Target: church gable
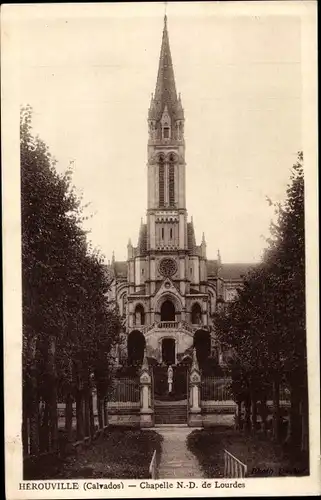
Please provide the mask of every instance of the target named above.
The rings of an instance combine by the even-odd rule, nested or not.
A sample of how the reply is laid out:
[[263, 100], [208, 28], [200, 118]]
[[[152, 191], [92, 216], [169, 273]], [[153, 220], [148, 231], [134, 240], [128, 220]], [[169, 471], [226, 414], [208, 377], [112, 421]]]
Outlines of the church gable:
[[167, 295], [171, 295], [175, 297], [181, 302], [182, 297], [180, 293], [172, 281], [168, 278], [166, 278], [162, 283], [160, 287], [155, 295], [154, 300], [156, 304], [162, 296]]

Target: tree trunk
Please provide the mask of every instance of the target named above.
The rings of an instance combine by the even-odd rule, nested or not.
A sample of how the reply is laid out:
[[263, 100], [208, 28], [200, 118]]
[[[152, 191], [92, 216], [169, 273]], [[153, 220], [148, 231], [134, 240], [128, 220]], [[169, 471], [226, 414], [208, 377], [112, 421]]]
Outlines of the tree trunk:
[[281, 441], [280, 440], [280, 406], [279, 402], [280, 392], [280, 386], [278, 378], [276, 378], [273, 382], [273, 439], [277, 442]]
[[76, 420], [77, 436], [77, 440], [81, 440], [83, 439], [85, 434], [84, 423], [84, 409], [83, 394], [82, 383], [79, 372], [77, 375], [76, 399]]
[[266, 437], [267, 434], [267, 419], [268, 411], [267, 404], [267, 400], [266, 396], [265, 396], [261, 398], [261, 400], [260, 413], [262, 421], [262, 426], [263, 432]]
[[245, 430], [246, 432], [250, 432], [251, 430], [251, 400], [249, 395], [247, 395], [245, 401]]
[[291, 384], [291, 398], [290, 421], [290, 431], [289, 436], [291, 445], [295, 446], [300, 448], [301, 444], [302, 436], [302, 416], [301, 412], [302, 404], [302, 396], [301, 387], [298, 387], [298, 379]]
[[49, 338], [48, 361], [48, 367], [50, 375], [51, 387], [50, 395], [49, 399], [50, 403], [49, 408], [50, 422], [51, 444], [51, 451], [57, 451], [59, 446], [58, 441], [58, 422], [57, 399], [57, 384], [56, 365], [55, 361], [56, 347], [56, 339], [53, 335]]
[[307, 394], [303, 396], [303, 398], [301, 408], [301, 424], [302, 428], [301, 437], [301, 451], [307, 452], [309, 449], [309, 422], [308, 403], [308, 399]]
[[[90, 405], [89, 401], [90, 397], [90, 393], [88, 384], [88, 380], [86, 380], [85, 384], [84, 385], [84, 414], [85, 422], [84, 420], [85, 431], [85, 435], [86, 437], [90, 436]], [[87, 374], [86, 373], [86, 378], [87, 378]]]
[[98, 421], [98, 425], [101, 430], [104, 426], [103, 415], [103, 400], [102, 396], [101, 391], [100, 389], [97, 389], [97, 407]]
[[39, 452], [39, 428], [38, 409], [37, 400], [33, 400], [31, 404], [30, 428], [30, 454], [33, 455], [37, 455]]
[[73, 414], [73, 399], [72, 395], [68, 390], [68, 392], [65, 399], [65, 428], [67, 439], [70, 442], [72, 439], [72, 434]]
[[104, 427], [107, 426], [108, 426], [108, 399], [106, 395], [103, 400], [103, 407], [104, 423]]
[[37, 336], [35, 335], [30, 341], [30, 349], [31, 365], [30, 372], [31, 370], [30, 383], [30, 399], [29, 403], [30, 411], [30, 455], [37, 455], [39, 452], [39, 403], [37, 381], [36, 357], [37, 347]]
[[89, 409], [90, 427], [90, 434], [91, 438], [93, 438], [95, 431], [94, 411], [93, 404], [93, 395], [91, 389], [89, 391]]
[[49, 408], [48, 399], [45, 399], [43, 402], [42, 412], [40, 424], [40, 436], [39, 443], [40, 451], [43, 452], [49, 451], [50, 445], [50, 439], [49, 418]]
[[256, 396], [254, 395], [252, 395], [252, 431], [255, 433], [257, 430], [257, 403]]
[[76, 417], [77, 421], [76, 425], [77, 429], [77, 440], [81, 440], [85, 437], [84, 418], [84, 403], [82, 391], [77, 391], [76, 404]]
[[26, 400], [27, 399], [26, 388], [27, 387], [23, 387], [23, 405], [22, 426], [22, 439], [23, 455], [28, 455], [29, 453], [29, 425], [28, 408]]
[[65, 397], [65, 427], [66, 437], [69, 443], [73, 440], [73, 432], [74, 412], [73, 414], [74, 392], [75, 386], [73, 376], [74, 378], [74, 365], [71, 357], [70, 356], [68, 366], [68, 381], [65, 387], [66, 392]]
[[240, 401], [237, 402], [236, 419], [236, 430], [241, 430], [242, 412], [242, 402]]
[[104, 399], [100, 397], [98, 411], [99, 427], [102, 428], [106, 425], [107, 425], [107, 421], [105, 424], [104, 417]]
[[29, 453], [29, 440], [28, 423], [28, 419], [27, 417], [23, 417], [22, 424], [21, 433], [22, 431], [22, 447], [23, 455], [28, 455]]

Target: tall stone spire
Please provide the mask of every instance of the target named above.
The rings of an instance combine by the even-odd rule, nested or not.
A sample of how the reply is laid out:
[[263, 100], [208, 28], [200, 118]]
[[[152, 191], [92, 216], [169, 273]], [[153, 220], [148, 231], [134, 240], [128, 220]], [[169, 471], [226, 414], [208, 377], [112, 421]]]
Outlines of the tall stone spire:
[[[186, 209], [185, 166], [184, 115], [181, 99], [176, 90], [174, 72], [169, 40], [166, 15], [165, 15], [155, 92], [151, 96], [150, 105], [148, 113], [148, 141], [147, 145], [148, 165], [148, 217], [145, 231], [148, 251], [153, 250], [176, 249], [187, 250], [187, 218]], [[175, 221], [171, 218], [160, 219], [165, 214], [155, 214], [154, 210], [166, 210], [175, 211]], [[143, 256], [143, 251], [139, 254]]]
[[167, 25], [167, 17], [165, 14], [164, 19], [164, 25], [161, 49], [159, 63], [158, 73], [154, 99], [158, 103], [162, 103], [163, 109], [166, 103], [168, 107], [172, 103], [176, 103], [177, 99], [176, 87], [175, 82], [174, 73], [171, 55]]
[[158, 72], [155, 92], [152, 98], [149, 113], [149, 119], [156, 120], [156, 121], [160, 120], [166, 107], [172, 121], [183, 119], [183, 110], [180, 99], [178, 99], [176, 89], [174, 73], [170, 48], [167, 24], [167, 17], [165, 14], [164, 19], [164, 24], [161, 48], [159, 62]]
[[141, 217], [141, 223], [139, 233], [138, 243], [137, 247], [138, 255], [145, 255], [147, 250], [147, 229], [146, 224], [143, 223], [143, 219]]
[[133, 246], [130, 238], [129, 238], [127, 246], [127, 249], [128, 259], [133, 258]]

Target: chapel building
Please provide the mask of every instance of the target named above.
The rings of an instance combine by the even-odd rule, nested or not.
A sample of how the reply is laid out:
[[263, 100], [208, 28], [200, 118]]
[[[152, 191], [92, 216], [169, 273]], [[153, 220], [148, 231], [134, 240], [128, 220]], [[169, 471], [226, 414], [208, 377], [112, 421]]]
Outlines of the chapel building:
[[114, 255], [108, 267], [112, 277], [111, 295], [117, 302], [123, 321], [124, 342], [119, 353], [120, 362], [134, 363], [142, 361], [145, 348], [148, 358], [162, 364], [176, 365], [192, 355], [193, 347], [197, 349], [198, 356], [214, 357], [220, 365], [225, 364], [222, 349], [215, 335], [213, 317], [223, 304], [234, 299], [243, 277], [250, 268], [251, 264], [224, 264], [218, 251], [216, 259], [207, 259], [207, 248], [204, 232], [200, 245], [196, 242], [193, 219], [188, 219], [186, 200], [186, 167], [184, 129], [185, 117], [181, 97], [177, 94], [167, 26], [167, 19], [165, 15], [156, 86], [148, 112], [147, 172], [148, 184], [146, 222], [141, 221], [136, 247], [129, 240], [127, 261], [116, 261]]

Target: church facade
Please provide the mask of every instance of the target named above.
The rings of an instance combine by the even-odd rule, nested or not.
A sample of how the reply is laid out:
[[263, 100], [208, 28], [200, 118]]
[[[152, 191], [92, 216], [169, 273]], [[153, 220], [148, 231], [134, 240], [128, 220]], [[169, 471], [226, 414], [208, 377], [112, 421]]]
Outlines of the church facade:
[[186, 200], [186, 167], [184, 129], [185, 116], [180, 94], [177, 94], [167, 26], [167, 20], [165, 15], [156, 86], [148, 112], [148, 131], [147, 164], [148, 188], [146, 221], [141, 221], [137, 246], [128, 241], [128, 261], [118, 262], [114, 257], [108, 267], [112, 278], [111, 297], [116, 300], [123, 320], [123, 341], [119, 354], [120, 362], [141, 362], [145, 348], [148, 358], [162, 364], [176, 365], [192, 355], [193, 348], [201, 346], [198, 352], [215, 358], [220, 365], [224, 363], [221, 346], [216, 338], [213, 321], [215, 314], [223, 304], [234, 299], [243, 277], [249, 269], [250, 264], [223, 264], [219, 252], [214, 260], [207, 258], [207, 248], [204, 232], [200, 244], [196, 242], [193, 220], [188, 218]]

